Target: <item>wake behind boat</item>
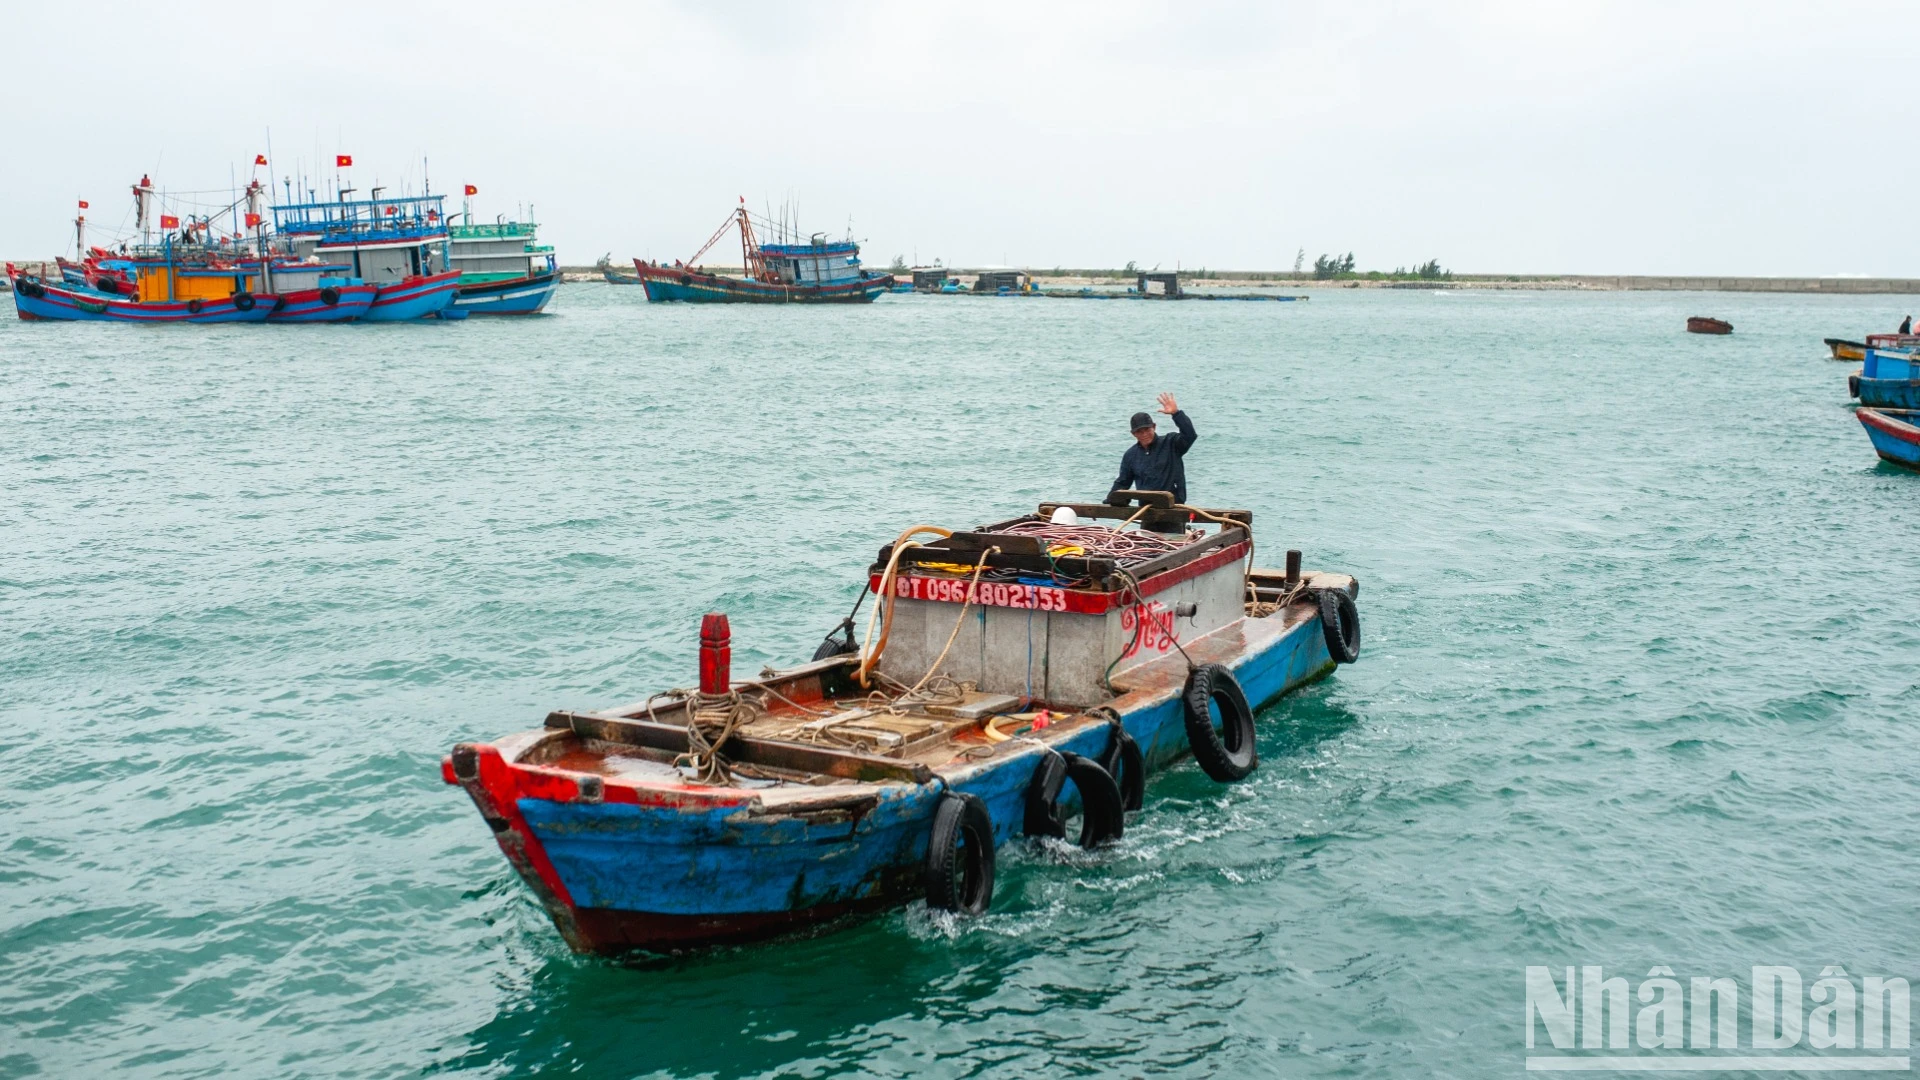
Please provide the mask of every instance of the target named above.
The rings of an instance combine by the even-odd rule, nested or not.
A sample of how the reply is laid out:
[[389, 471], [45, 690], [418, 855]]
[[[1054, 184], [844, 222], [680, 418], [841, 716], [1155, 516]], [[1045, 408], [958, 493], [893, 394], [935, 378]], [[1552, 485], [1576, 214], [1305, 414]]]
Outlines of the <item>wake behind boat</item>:
[[[762, 244], [757, 240], [752, 217], [743, 202], [691, 259], [671, 266], [635, 259], [636, 276], [652, 302], [678, 301], [715, 303], [869, 303], [894, 284], [894, 277], [863, 270], [859, 261], [859, 247], [852, 239], [830, 242], [814, 233], [807, 243]], [[737, 227], [741, 241], [745, 277], [722, 275], [701, 269], [699, 259], [730, 231]], [[781, 224], [763, 220], [762, 225], [787, 232]]]

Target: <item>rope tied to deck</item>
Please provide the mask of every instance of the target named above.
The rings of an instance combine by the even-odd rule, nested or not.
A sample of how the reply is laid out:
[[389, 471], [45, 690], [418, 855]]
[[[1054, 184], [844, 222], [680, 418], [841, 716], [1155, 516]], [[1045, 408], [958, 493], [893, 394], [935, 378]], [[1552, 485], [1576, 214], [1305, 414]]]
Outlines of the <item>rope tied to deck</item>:
[[[685, 702], [688, 751], [675, 757], [673, 765], [692, 768], [701, 783], [717, 786], [732, 786], [735, 782], [732, 769], [721, 753], [723, 747], [741, 727], [766, 715], [764, 703], [735, 689], [725, 694], [709, 694], [691, 690], [674, 690], [664, 696], [678, 696]], [[653, 709], [649, 699], [649, 713]]]

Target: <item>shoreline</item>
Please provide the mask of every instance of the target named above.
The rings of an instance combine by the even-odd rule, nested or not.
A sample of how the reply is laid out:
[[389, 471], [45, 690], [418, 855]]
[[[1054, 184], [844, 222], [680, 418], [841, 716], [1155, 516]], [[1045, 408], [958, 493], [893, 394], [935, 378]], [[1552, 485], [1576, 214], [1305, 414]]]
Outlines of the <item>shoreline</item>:
[[[1694, 275], [1536, 275], [1456, 274], [1450, 278], [1430, 280], [1357, 277], [1339, 280], [1322, 280], [1282, 271], [1203, 271], [1181, 271], [1181, 287], [1186, 290], [1307, 289], [1512, 290], [1587, 291], [1676, 291], [1829, 294], [1847, 295], [1880, 294], [1920, 295], [1920, 278], [1761, 277]], [[1118, 270], [1029, 270], [1024, 270], [1039, 288], [1123, 287], [1135, 285], [1135, 277]], [[562, 266], [563, 282], [602, 281], [600, 271], [592, 266]], [[947, 273], [963, 279], [975, 276], [984, 268], [953, 267]], [[738, 275], [738, 267], [710, 266], [710, 271]]]

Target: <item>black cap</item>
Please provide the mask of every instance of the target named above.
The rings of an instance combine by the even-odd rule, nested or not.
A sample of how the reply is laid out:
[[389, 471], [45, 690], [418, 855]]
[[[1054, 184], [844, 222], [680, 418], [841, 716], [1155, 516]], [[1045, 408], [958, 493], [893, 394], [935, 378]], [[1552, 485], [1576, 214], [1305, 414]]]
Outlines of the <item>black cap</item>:
[[1154, 420], [1147, 412], [1136, 412], [1131, 418], [1129, 430], [1134, 431], [1155, 426]]

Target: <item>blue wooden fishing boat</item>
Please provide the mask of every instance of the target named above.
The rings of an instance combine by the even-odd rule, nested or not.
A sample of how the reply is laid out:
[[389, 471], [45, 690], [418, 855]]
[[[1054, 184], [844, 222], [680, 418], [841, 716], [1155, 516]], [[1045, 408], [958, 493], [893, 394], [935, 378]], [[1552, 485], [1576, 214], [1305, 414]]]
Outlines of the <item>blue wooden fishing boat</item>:
[[221, 297], [145, 301], [107, 294], [92, 289], [47, 283], [33, 276], [19, 273], [13, 264], [7, 264], [7, 276], [12, 287], [18, 317], [23, 320], [90, 321], [113, 321], [155, 324], [164, 323], [262, 322], [268, 318], [272, 304], [239, 289]]
[[1146, 776], [1192, 754], [1210, 778], [1233, 783], [1257, 768], [1254, 710], [1358, 655], [1357, 582], [1343, 575], [1302, 573], [1294, 551], [1285, 570], [1251, 570], [1252, 516], [1244, 511], [1196, 509], [1157, 492], [1125, 494], [1141, 507], [1044, 503], [1036, 513], [960, 532], [917, 525], [880, 550], [861, 598], [875, 597], [861, 643], [850, 615], [805, 664], [739, 681], [729, 675], [731, 630], [724, 615], [708, 615], [701, 631], [698, 687], [664, 691], [632, 704], [596, 712], [554, 711], [538, 729], [454, 748], [441, 772], [470, 795], [508, 859], [575, 951], [665, 950], [762, 937], [912, 901], [977, 915], [991, 904], [995, 846], [1026, 836], [1098, 846], [1119, 838], [1144, 796]]
[[553, 246], [538, 243], [536, 222], [498, 220], [492, 223], [473, 223], [469, 210], [462, 210], [462, 222], [449, 227], [450, 265], [462, 273], [452, 309], [474, 315], [529, 315], [543, 312], [562, 280]]
[[[751, 217], [743, 202], [692, 258], [671, 266], [635, 259], [636, 274], [651, 302], [752, 303], [869, 303], [892, 286], [895, 278], [862, 269], [854, 240], [828, 241], [816, 233], [805, 243], [760, 244]], [[744, 278], [723, 275], [704, 270], [698, 262], [728, 231], [738, 228], [742, 247]]]
[[594, 265], [607, 283], [619, 285], [641, 285], [641, 279], [635, 275], [622, 273], [613, 269], [610, 251]]
[[360, 317], [362, 321], [407, 321], [437, 316], [452, 306], [462, 273], [449, 267], [448, 232], [439, 194], [379, 199], [380, 188], [373, 189], [374, 199], [349, 201], [350, 188], [340, 191], [338, 201], [291, 202], [273, 207], [276, 235], [293, 260], [342, 266], [344, 272], [336, 285], [375, 285], [375, 298]]
[[1876, 408], [1905, 409], [1920, 409], [1920, 361], [1913, 350], [1869, 346], [1865, 351], [1861, 372], [1848, 378], [1850, 396], [1858, 398], [1861, 405]]
[[1864, 407], [1856, 410], [1856, 415], [1868, 435], [1878, 456], [1885, 461], [1911, 469], [1920, 469], [1920, 410], [1878, 409]]

